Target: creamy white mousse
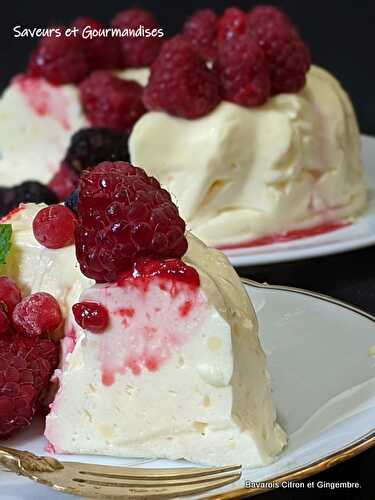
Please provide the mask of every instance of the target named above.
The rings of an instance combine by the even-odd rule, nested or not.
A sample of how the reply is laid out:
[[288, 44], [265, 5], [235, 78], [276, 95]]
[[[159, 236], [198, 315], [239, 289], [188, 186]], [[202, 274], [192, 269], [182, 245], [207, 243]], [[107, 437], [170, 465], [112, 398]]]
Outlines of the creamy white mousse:
[[76, 341], [72, 352], [67, 357], [60, 378], [60, 388], [47, 418], [45, 435], [58, 452], [120, 456], [177, 459], [184, 458], [193, 462], [212, 465], [238, 463], [251, 467], [271, 462], [286, 444], [286, 436], [276, 421], [265, 357], [258, 339], [256, 315], [236, 273], [225, 257], [217, 251], [209, 249], [189, 234], [189, 249], [184, 260], [197, 269], [200, 279], [199, 287], [155, 276], [148, 282], [129, 279], [117, 284], [95, 285], [82, 293], [80, 300], [100, 302], [109, 310], [110, 326], [101, 334], [93, 334], [76, 326]]
[[273, 97], [262, 107], [249, 109], [226, 102], [222, 103], [207, 116], [192, 121], [171, 116], [163, 112], [148, 112], [135, 124], [129, 144], [132, 163], [140, 166], [159, 180], [164, 187], [174, 195], [181, 215], [186, 221], [190, 230], [209, 245], [222, 245], [240, 243], [264, 236], [350, 219], [364, 209], [366, 202], [366, 187], [363, 179], [360, 146], [360, 137], [355, 115], [349, 98], [340, 85], [328, 72], [313, 66], [308, 74], [305, 88], [299, 94], [283, 94]]
[[40, 210], [47, 206], [44, 204], [21, 204], [19, 208], [15, 210], [1, 220], [2, 223], [12, 224], [12, 243], [11, 250], [7, 256], [5, 265], [0, 266], [0, 273], [14, 279], [22, 292], [23, 296], [40, 291], [47, 292], [53, 295], [60, 304], [64, 318], [67, 318], [73, 304], [77, 302], [80, 294], [95, 282], [84, 276], [81, 272], [76, 258], [74, 245], [58, 249], [49, 249], [43, 246], [35, 239], [32, 228], [33, 219]]
[[[26, 180], [36, 180], [42, 183], [47, 184], [59, 168], [61, 162], [64, 157], [72, 135], [81, 128], [90, 126], [83, 112], [80, 102], [78, 88], [74, 85], [53, 86], [43, 79], [30, 78], [24, 75], [16, 76], [2, 95], [0, 101], [0, 165], [1, 185], [10, 187]], [[148, 74], [147, 67], [121, 71], [117, 74], [120, 78], [138, 81], [142, 86], [147, 82]]]

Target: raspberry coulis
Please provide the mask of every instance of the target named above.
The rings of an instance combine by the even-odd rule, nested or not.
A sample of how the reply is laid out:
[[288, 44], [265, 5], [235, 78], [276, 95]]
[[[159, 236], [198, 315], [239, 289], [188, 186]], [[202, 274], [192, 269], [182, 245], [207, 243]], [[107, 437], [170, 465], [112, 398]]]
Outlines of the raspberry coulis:
[[23, 75], [18, 75], [13, 78], [12, 83], [17, 86], [20, 92], [21, 92], [34, 113], [40, 116], [50, 116], [60, 123], [63, 128], [67, 130], [71, 128], [66, 110], [68, 107], [68, 102], [66, 98], [62, 93], [59, 87], [54, 87], [49, 84], [43, 78], [34, 78]]
[[308, 237], [317, 236], [349, 226], [352, 223], [342, 222], [330, 222], [304, 229], [288, 231], [283, 233], [277, 233], [248, 241], [242, 242], [243, 243], [218, 245], [217, 248], [221, 250], [226, 250], [255, 247], [287, 242]]
[[[143, 373], [156, 371], [171, 357], [178, 347], [187, 342], [204, 320], [206, 311], [204, 298], [199, 292], [199, 277], [196, 271], [180, 261], [169, 260], [165, 262], [159, 261], [160, 274], [157, 273], [157, 261], [135, 264], [136, 272], [123, 274], [117, 284], [103, 287], [103, 301], [107, 302], [113, 328], [102, 335], [99, 352], [101, 364], [103, 385], [110, 386], [114, 383], [116, 373], [138, 375]], [[142, 264], [146, 270], [141, 274]], [[171, 270], [174, 261], [175, 273]], [[168, 321], [164, 320], [167, 311]]]

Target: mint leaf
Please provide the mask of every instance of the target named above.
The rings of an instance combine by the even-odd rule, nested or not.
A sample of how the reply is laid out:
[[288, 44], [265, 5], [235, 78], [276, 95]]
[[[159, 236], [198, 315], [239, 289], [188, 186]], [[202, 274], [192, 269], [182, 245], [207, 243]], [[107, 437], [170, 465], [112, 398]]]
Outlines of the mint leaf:
[[0, 224], [0, 264], [4, 264], [6, 261], [6, 257], [10, 249], [11, 245], [12, 228], [11, 224]]

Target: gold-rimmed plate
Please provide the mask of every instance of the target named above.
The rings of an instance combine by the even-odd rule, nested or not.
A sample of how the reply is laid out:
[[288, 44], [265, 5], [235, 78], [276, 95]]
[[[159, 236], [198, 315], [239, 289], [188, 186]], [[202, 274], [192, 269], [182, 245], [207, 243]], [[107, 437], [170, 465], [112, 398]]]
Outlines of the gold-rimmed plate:
[[[289, 444], [279, 458], [271, 465], [257, 469], [244, 469], [241, 480], [215, 493], [215, 497], [220, 499], [239, 498], [259, 492], [263, 488], [245, 489], [245, 480], [252, 483], [267, 482], [277, 477], [281, 480], [301, 479], [357, 454], [375, 444], [375, 317], [356, 308], [331, 298], [307, 291], [283, 287], [264, 285], [247, 280], [242, 280], [258, 314], [261, 341], [267, 356], [280, 422], [289, 434]], [[6, 472], [0, 472], [1, 500], [33, 500], [73, 498], [53, 491]], [[96, 463], [156, 467], [187, 466], [185, 461], [176, 462], [161, 460], [127, 460], [104, 457], [66, 456], [56, 455], [63, 460], [76, 460]], [[22, 448], [38, 454], [45, 454], [41, 423], [36, 422], [31, 430], [7, 442], [7, 446]]]

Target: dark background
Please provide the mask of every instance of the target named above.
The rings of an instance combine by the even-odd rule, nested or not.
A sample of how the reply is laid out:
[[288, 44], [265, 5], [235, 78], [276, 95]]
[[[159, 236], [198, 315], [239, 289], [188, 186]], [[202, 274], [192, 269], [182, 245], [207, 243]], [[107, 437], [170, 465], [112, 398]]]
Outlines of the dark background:
[[[375, 135], [375, 60], [374, 56], [375, 40], [375, 2], [362, 0], [282, 0], [268, 2], [282, 7], [293, 19], [311, 50], [313, 62], [329, 70], [338, 78], [349, 93], [354, 103], [362, 132]], [[241, 269], [240, 274], [258, 280], [310, 289], [331, 295], [356, 305], [375, 315], [375, 252], [373, 248], [345, 254], [291, 263]], [[44, 27], [57, 22], [68, 23], [78, 15], [88, 15], [107, 21], [118, 11], [133, 5], [134, 2], [78, 0], [74, 1], [10, 1], [3, 2], [0, 23], [0, 88], [4, 88], [12, 76], [23, 69], [35, 40], [12, 37], [12, 27], [19, 24], [25, 27]], [[310, 499], [331, 498], [339, 500], [375, 499], [374, 476], [375, 448], [353, 459], [316, 476], [313, 480], [336, 481], [358, 481], [362, 486], [361, 490], [283, 490], [266, 494], [269, 500], [286, 499]], [[136, 3], [145, 6], [156, 13], [161, 24], [168, 35], [176, 33], [182, 25], [185, 18], [197, 8], [212, 7], [219, 13], [225, 6], [231, 6], [233, 2], [201, 0], [186, 2], [148, 1]], [[234, 4], [246, 9], [257, 3], [237, 0]]]

